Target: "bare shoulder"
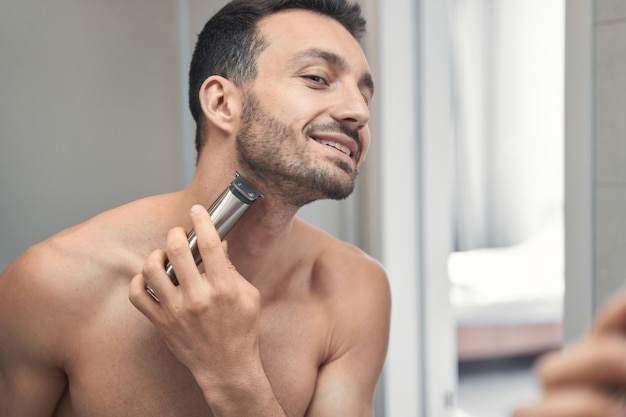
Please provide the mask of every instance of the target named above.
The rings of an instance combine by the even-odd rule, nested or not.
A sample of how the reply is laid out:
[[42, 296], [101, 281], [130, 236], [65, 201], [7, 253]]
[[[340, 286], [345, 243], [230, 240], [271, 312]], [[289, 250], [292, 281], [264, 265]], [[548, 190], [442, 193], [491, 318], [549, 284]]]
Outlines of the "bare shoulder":
[[140, 270], [143, 260], [143, 251], [147, 251], [152, 243], [133, 246], [134, 242], [125, 237], [129, 232], [128, 227], [142, 227], [135, 213], [145, 212], [132, 203], [126, 207], [115, 209], [97, 216], [79, 225], [67, 229], [29, 248], [0, 274], [0, 380], [0, 415], [50, 415], [67, 385], [66, 373], [78, 360], [81, 347], [87, 338], [93, 322], [109, 322], [117, 312], [133, 312], [128, 299], [128, 281]]
[[313, 254], [315, 279], [317, 284], [328, 290], [352, 291], [362, 289], [367, 290], [371, 288], [378, 290], [388, 289], [388, 282], [386, 272], [382, 264], [377, 260], [359, 248], [347, 242], [340, 240], [329, 234], [305, 222], [298, 222], [299, 233], [306, 237], [301, 240], [308, 242], [304, 245], [309, 254]]
[[[379, 337], [383, 344], [387, 337], [391, 304], [390, 288], [386, 271], [380, 262], [356, 246], [340, 240], [302, 221], [298, 226], [306, 237], [305, 250], [314, 254], [314, 262], [312, 272], [312, 287], [333, 316], [333, 321], [338, 326], [336, 333], [359, 340], [366, 333], [371, 337]], [[364, 332], [364, 326], [370, 330]]]
[[[98, 276], [102, 276], [104, 264], [96, 257], [86, 256], [92, 251], [72, 245], [76, 238], [70, 235], [75, 232], [68, 231], [60, 235], [52, 237], [31, 247], [10, 265], [0, 276], [0, 323], [16, 343], [22, 342], [25, 349], [46, 349], [46, 352], [31, 352], [33, 356], [45, 357], [53, 361], [62, 362], [63, 358], [56, 353], [63, 351], [64, 342], [88, 315], [88, 309], [93, 308], [107, 297], [106, 293], [101, 291], [104, 286], [99, 281]], [[90, 244], [85, 240], [84, 246]]]
[[127, 285], [133, 275], [139, 272], [145, 256], [156, 243], [148, 241], [141, 245], [126, 236], [135, 234], [128, 228], [141, 227], [137, 220], [140, 210], [135, 202], [103, 213], [81, 224], [66, 229], [28, 249], [10, 265], [0, 276], [0, 328], [13, 334], [16, 344], [21, 338], [30, 350], [45, 345], [49, 358], [56, 351], [64, 351], [63, 344], [101, 305], [109, 303], [113, 297], [127, 297]]

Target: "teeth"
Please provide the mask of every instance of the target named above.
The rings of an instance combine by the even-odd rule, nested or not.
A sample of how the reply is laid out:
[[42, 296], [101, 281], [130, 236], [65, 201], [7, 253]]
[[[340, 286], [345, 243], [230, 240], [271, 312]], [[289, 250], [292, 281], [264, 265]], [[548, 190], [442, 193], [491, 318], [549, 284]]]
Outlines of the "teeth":
[[319, 140], [316, 142], [333, 147], [341, 151], [347, 155], [350, 156], [351, 153], [349, 148], [348, 147], [338, 143], [326, 140]]

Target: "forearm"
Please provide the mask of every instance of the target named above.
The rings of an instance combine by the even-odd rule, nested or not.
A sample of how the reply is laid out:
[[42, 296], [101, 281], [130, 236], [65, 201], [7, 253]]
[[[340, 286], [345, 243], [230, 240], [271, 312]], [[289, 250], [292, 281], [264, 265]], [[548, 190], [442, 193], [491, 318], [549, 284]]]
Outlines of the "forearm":
[[216, 417], [245, 417], [249, 416], [262, 417], [286, 417], [286, 414], [277, 400], [267, 377], [260, 363], [252, 370], [245, 370], [239, 369], [233, 372], [229, 372], [227, 377], [217, 378], [210, 376], [196, 378], [204, 394], [206, 400]]

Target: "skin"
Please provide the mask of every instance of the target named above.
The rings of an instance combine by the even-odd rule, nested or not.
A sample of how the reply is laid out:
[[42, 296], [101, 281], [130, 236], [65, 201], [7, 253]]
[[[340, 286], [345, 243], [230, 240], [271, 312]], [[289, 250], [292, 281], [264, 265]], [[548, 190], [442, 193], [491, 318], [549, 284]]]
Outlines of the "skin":
[[[371, 416], [373, 392], [384, 361], [389, 328], [390, 297], [387, 278], [381, 265], [358, 249], [336, 239], [295, 217], [299, 202], [323, 197], [322, 191], [293, 186], [278, 162], [269, 180], [240, 164], [236, 137], [245, 125], [242, 113], [245, 101], [242, 90], [224, 78], [213, 76], [205, 81], [199, 94], [206, 123], [206, 146], [200, 154], [195, 176], [188, 187], [178, 192], [146, 198], [104, 213], [30, 248], [2, 273], [0, 285], [0, 415], [5, 416], [275, 416]], [[350, 188], [369, 146], [368, 101], [371, 97], [369, 69], [359, 44], [335, 21], [307, 11], [285, 11], [262, 19], [257, 28], [271, 41], [259, 60], [259, 73], [251, 88], [266, 115], [290, 127], [295, 135], [274, 149], [276, 161], [288, 161], [322, 172], [329, 183]], [[232, 179], [236, 169], [264, 193], [221, 243], [205, 209]], [[313, 140], [322, 136], [357, 146], [347, 133], [310, 131], [306, 126], [340, 122], [357, 132], [359, 147], [352, 157]], [[328, 51], [344, 59], [340, 66], [319, 57], [295, 64], [290, 58], [314, 49]], [[185, 230], [195, 229], [204, 264], [196, 269], [187, 246]], [[173, 265], [181, 285], [174, 287], [162, 268], [166, 254]], [[252, 126], [251, 135], [272, 133], [270, 126]], [[157, 304], [144, 290], [149, 283], [161, 300]], [[279, 145], [281, 138], [268, 136], [256, 139]], [[299, 191], [293, 198], [289, 186]]]
[[537, 372], [542, 383], [543, 392], [541, 397], [537, 402], [523, 406], [514, 411], [513, 417], [619, 417], [626, 416], [626, 409], [623, 393], [620, 398], [619, 392], [626, 393], [626, 291], [622, 291], [606, 303], [600, 311], [588, 335], [577, 343], [562, 350], [545, 355], [537, 362]]

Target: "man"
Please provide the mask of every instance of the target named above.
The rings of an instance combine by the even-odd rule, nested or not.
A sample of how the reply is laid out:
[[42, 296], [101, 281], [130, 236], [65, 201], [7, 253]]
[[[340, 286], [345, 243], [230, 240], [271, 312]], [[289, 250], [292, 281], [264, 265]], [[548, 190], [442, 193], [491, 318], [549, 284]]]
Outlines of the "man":
[[[368, 105], [374, 90], [367, 62], [358, 42], [365, 25], [358, 6], [339, 0], [235, 0], [217, 13], [200, 33], [190, 71], [190, 106], [197, 123], [198, 168], [189, 186], [180, 192], [143, 199], [111, 210], [34, 246], [9, 266], [0, 278], [0, 416], [134, 416], [371, 416], [373, 392], [386, 355], [391, 297], [383, 267], [357, 249], [294, 217], [299, 207], [316, 199], [348, 197], [369, 146]], [[244, 215], [221, 243], [205, 209], [233, 178], [236, 170], [264, 194]], [[185, 231], [194, 228], [203, 262], [198, 270], [190, 252]], [[174, 287], [164, 270], [165, 257], [171, 261], [180, 285]], [[158, 297], [158, 303], [145, 291], [148, 285]]]
[[542, 398], [535, 403], [526, 405], [515, 411], [513, 417], [626, 417], [626, 291], [622, 290], [604, 305], [597, 317], [588, 335], [579, 342], [560, 351], [548, 354], [541, 358], [536, 367], [542, 383], [543, 391]]

